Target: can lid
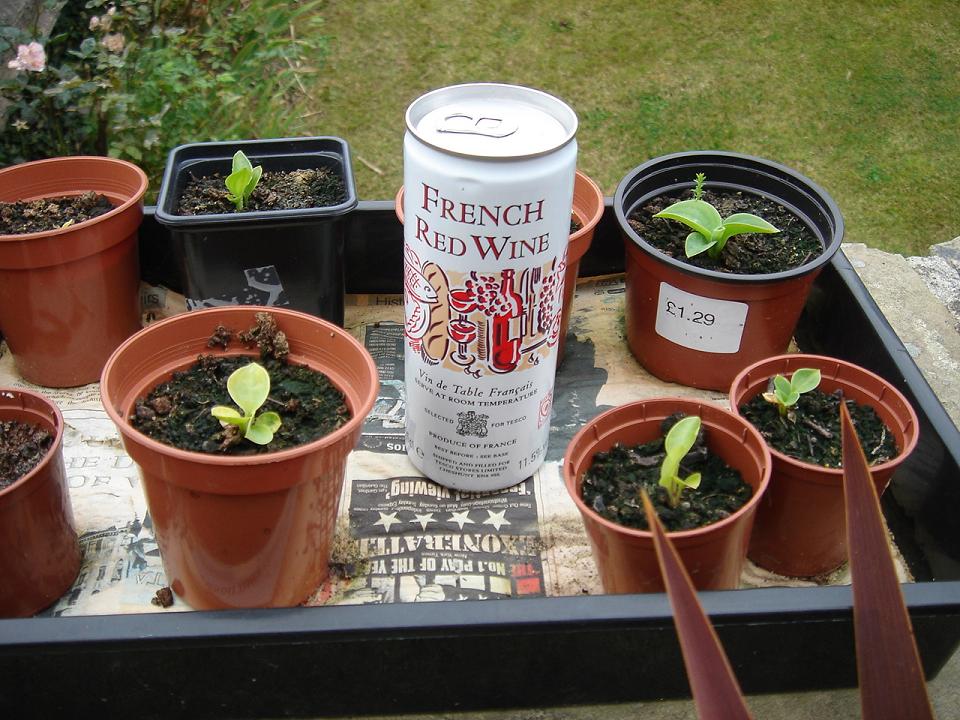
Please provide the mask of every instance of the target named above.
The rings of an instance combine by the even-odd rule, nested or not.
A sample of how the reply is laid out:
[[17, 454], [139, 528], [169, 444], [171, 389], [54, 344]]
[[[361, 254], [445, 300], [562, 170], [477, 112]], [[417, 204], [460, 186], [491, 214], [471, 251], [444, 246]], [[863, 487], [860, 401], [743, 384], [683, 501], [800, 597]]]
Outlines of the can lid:
[[406, 114], [406, 124], [409, 131], [421, 141], [444, 152], [472, 157], [501, 159], [530, 157], [550, 153], [573, 140], [578, 124], [576, 114], [567, 104], [552, 95], [528, 87], [490, 83], [473, 83], [442, 88], [421, 96], [410, 105]]

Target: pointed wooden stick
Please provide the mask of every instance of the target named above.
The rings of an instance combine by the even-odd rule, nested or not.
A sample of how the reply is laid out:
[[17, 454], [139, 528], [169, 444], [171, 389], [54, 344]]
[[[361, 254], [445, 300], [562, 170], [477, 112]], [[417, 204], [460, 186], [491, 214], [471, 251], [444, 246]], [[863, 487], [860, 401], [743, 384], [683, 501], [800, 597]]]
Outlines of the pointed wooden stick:
[[863, 720], [925, 720], [934, 718], [908, 613], [905, 605], [888, 542], [879, 502], [869, 468], [845, 403], [841, 402], [844, 489], [846, 512], [848, 552], [852, 578], [856, 651], [862, 714]]
[[695, 704], [700, 720], [748, 720], [752, 718], [728, 660], [717, 636], [697, 597], [695, 588], [676, 550], [667, 536], [645, 491], [642, 498], [664, 581], [673, 610], [674, 619]]

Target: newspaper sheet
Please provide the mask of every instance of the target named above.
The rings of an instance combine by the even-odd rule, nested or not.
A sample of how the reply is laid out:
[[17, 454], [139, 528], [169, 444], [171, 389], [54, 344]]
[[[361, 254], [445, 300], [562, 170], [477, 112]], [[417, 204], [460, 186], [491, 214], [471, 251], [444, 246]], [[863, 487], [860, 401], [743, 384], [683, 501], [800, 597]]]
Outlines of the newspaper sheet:
[[[725, 406], [726, 395], [662, 382], [645, 372], [628, 351], [624, 335], [624, 287], [622, 275], [581, 281], [577, 288], [564, 363], [558, 371], [547, 461], [533, 476], [513, 487], [488, 494], [453, 491], [423, 478], [406, 457], [404, 444], [403, 309], [401, 296], [348, 296], [345, 326], [369, 349], [377, 364], [382, 388], [357, 447], [349, 458], [328, 580], [309, 598], [308, 605], [410, 602], [595, 594], [602, 592], [581, 519], [563, 484], [559, 465], [568, 441], [583, 424], [604, 409], [638, 399], [666, 395], [696, 397]], [[7, 346], [0, 344], [0, 386], [27, 387], [42, 392], [59, 404], [66, 423], [64, 451], [69, 487], [83, 553], [82, 569], [71, 590], [43, 614], [56, 616], [190, 610], [181, 600], [165, 611], [150, 603], [156, 591], [167, 584], [136, 466], [123, 450], [117, 431], [101, 405], [98, 384], [68, 389], [36, 388], [18, 377]], [[144, 323], [187, 310], [183, 297], [164, 288], [143, 287]], [[741, 578], [742, 587], [814, 583], [777, 577], [748, 563]], [[850, 582], [844, 568], [822, 582]], [[904, 562], [898, 560], [902, 580], [910, 579]]]

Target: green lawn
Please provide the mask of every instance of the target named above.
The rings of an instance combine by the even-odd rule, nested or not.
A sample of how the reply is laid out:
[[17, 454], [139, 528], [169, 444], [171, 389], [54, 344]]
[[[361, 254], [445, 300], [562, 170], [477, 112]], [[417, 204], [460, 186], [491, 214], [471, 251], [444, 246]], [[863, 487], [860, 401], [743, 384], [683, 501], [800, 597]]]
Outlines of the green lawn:
[[308, 132], [340, 135], [351, 143], [360, 198], [390, 199], [402, 181], [403, 116], [408, 103], [429, 89], [468, 81], [502, 81], [538, 87], [567, 100], [580, 116], [578, 165], [611, 195], [623, 174], [650, 157], [679, 150], [722, 149], [756, 154], [790, 165], [828, 188], [842, 209], [847, 225], [846, 240], [907, 254], [926, 254], [928, 246], [960, 236], [960, 205], [957, 190], [960, 150], [960, 4], [954, 2], [819, 2], [755, 0], [662, 2], [609, 0], [593, 3], [566, 0], [501, 2], [403, 1], [330, 2], [321, 9], [332, 42], [323, 74], [315, 77], [298, 115], [306, 116]]

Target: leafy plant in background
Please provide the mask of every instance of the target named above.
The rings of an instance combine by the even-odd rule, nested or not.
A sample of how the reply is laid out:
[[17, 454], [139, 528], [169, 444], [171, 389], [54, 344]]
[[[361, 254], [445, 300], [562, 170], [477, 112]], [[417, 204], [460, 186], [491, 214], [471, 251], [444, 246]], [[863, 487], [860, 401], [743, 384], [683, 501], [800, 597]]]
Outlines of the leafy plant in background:
[[230, 396], [242, 412], [228, 406], [214, 406], [210, 413], [224, 424], [234, 425], [238, 427], [244, 438], [260, 445], [267, 445], [273, 438], [274, 434], [282, 424], [280, 416], [276, 412], [270, 411], [264, 412], [258, 417], [255, 412], [266, 402], [270, 389], [270, 377], [266, 369], [257, 363], [251, 363], [234, 371], [227, 380], [227, 389]]
[[742, 233], [775, 233], [780, 231], [767, 221], [749, 213], [735, 213], [723, 219], [715, 207], [702, 199], [703, 187], [706, 178], [703, 173], [698, 173], [695, 177], [694, 199], [678, 201], [653, 216], [678, 221], [694, 230], [686, 238], [685, 251], [686, 257], [692, 257], [706, 251], [711, 258], [716, 259], [723, 250], [729, 238]]
[[781, 417], [786, 417], [799, 400], [801, 394], [808, 392], [818, 387], [821, 381], [821, 373], [819, 369], [801, 368], [794, 372], [789, 380], [783, 375], [776, 375], [773, 379], [774, 391], [763, 393], [763, 399], [776, 405]]
[[665, 456], [661, 466], [659, 485], [666, 489], [670, 505], [675, 508], [679, 505], [682, 493], [685, 488], [695, 489], [700, 486], [701, 477], [700, 473], [694, 473], [685, 478], [680, 477], [680, 463], [696, 442], [701, 426], [701, 419], [696, 416], [688, 416], [675, 423], [667, 433], [664, 442]]
[[225, 184], [228, 190], [227, 198], [235, 204], [237, 211], [243, 211], [251, 195], [259, 182], [263, 171], [262, 166], [253, 167], [251, 162], [243, 152], [239, 150], [233, 156], [231, 174], [225, 178]]
[[[66, 3], [46, 44], [34, 32], [0, 27], [0, 60], [4, 66], [18, 57], [18, 47], [39, 41], [47, 56], [43, 70], [10, 68], [8, 77], [0, 78], [0, 109], [5, 130], [0, 135], [0, 166], [46, 157], [83, 153], [106, 154], [138, 162], [157, 187], [167, 153], [176, 144], [193, 141], [291, 135], [299, 131], [294, 105], [306, 94], [302, 80], [324, 57], [327, 46], [317, 2], [291, 4], [282, 0], [210, 0], [202, 3], [185, 0], [90, 0], [85, 3]], [[62, 3], [46, 0], [51, 9]]]

